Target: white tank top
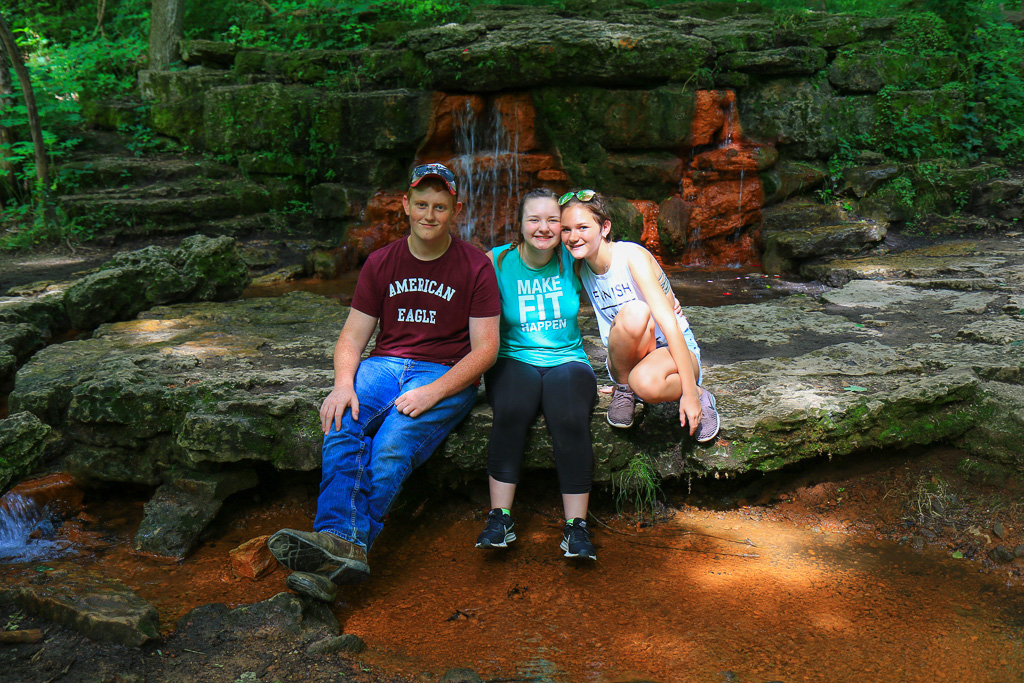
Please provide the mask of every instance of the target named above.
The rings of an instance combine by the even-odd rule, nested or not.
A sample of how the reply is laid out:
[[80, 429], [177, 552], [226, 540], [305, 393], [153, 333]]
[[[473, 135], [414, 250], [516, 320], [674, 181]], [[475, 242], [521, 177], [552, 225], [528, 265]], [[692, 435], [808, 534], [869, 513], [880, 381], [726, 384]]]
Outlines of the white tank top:
[[[582, 265], [580, 271], [581, 280], [596, 314], [602, 341], [607, 346], [610, 327], [617, 314], [626, 303], [637, 300], [649, 303], [633, 279], [629, 269], [628, 261], [634, 250], [647, 251], [641, 246], [631, 242], [620, 241], [611, 243], [612, 255], [610, 267], [606, 273], [599, 275], [594, 273], [585, 261]], [[673, 306], [675, 301], [669, 280], [662, 268], [656, 264], [659, 284]], [[663, 331], [655, 321], [655, 334], [659, 346], [667, 345]], [[689, 328], [688, 321], [680, 312], [676, 316], [681, 332]]]

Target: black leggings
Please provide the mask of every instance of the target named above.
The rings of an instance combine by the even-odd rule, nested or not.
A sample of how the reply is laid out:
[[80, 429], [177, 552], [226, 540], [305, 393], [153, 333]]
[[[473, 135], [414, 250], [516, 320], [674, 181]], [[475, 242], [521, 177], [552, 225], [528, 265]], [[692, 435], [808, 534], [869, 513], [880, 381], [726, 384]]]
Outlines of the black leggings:
[[533, 366], [510, 358], [500, 358], [485, 375], [487, 396], [494, 415], [488, 450], [488, 474], [499, 482], [518, 484], [528, 431], [539, 410], [544, 414], [553, 443], [554, 458], [559, 478], [561, 492], [565, 494], [590, 493], [593, 473], [593, 452], [590, 431], [590, 414], [596, 395], [596, 378], [593, 370], [587, 363], [569, 362], [549, 368]]

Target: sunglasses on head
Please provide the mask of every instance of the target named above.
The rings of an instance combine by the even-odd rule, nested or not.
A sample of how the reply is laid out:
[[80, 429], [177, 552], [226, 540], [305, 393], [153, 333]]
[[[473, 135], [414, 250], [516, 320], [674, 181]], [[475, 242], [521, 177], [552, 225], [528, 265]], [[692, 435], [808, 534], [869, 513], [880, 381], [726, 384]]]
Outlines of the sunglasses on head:
[[559, 198], [558, 203], [561, 206], [567, 203], [575, 196], [579, 201], [584, 202], [590, 201], [596, 196], [597, 192], [589, 189], [585, 189], [574, 192], [571, 191], [566, 193]]
[[442, 164], [436, 163], [431, 163], [418, 166], [413, 169], [409, 185], [411, 187], [417, 186], [422, 179], [429, 176], [436, 176], [441, 178], [445, 183], [452, 195], [456, 194], [456, 181], [455, 176], [452, 171]]

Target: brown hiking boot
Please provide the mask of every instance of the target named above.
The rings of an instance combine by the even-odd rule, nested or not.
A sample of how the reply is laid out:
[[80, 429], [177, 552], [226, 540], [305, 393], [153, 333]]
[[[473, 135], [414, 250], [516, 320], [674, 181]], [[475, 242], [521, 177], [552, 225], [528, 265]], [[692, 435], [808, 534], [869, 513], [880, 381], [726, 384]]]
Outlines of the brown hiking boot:
[[281, 564], [294, 571], [311, 573], [324, 574], [335, 584], [359, 583], [368, 579], [370, 574], [365, 552], [360, 546], [329, 533], [307, 532], [290, 529], [282, 529], [271, 536], [267, 544], [270, 551]]
[[288, 576], [286, 580], [286, 586], [299, 594], [323, 602], [330, 603], [334, 601], [337, 595], [338, 587], [324, 574], [297, 571]]

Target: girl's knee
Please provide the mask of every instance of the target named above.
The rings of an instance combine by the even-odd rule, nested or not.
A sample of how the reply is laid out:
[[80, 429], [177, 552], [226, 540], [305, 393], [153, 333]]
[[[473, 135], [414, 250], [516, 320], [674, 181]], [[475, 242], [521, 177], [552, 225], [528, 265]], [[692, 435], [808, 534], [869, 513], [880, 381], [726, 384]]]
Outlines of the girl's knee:
[[628, 384], [636, 396], [642, 400], [649, 403], [658, 402], [662, 387], [663, 379], [658, 377], [648, 369], [641, 366], [637, 366], [630, 373], [628, 377]]
[[620, 334], [625, 334], [638, 339], [649, 332], [653, 333], [654, 323], [649, 306], [644, 302], [636, 300], [624, 305], [614, 319], [611, 327], [613, 331], [618, 330]]

